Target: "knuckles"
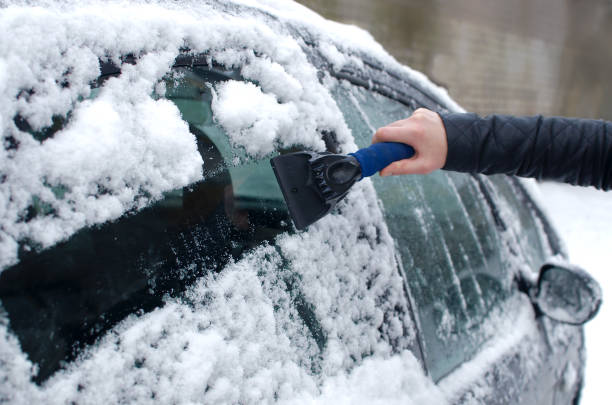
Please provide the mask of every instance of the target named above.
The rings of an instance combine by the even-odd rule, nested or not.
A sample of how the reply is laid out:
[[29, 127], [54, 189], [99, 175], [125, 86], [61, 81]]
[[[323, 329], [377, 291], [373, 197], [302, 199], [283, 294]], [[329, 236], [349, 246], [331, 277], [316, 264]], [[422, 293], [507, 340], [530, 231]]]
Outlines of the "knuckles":
[[410, 122], [410, 132], [413, 136], [418, 138], [421, 137], [425, 136], [426, 132], [425, 122], [421, 119], [418, 118], [413, 121]]
[[423, 116], [428, 115], [431, 111], [422, 107], [420, 107], [413, 112], [413, 116]]
[[402, 125], [396, 125], [392, 127], [387, 126], [378, 128], [373, 137], [373, 142], [378, 142], [392, 140], [401, 140], [401, 138], [408, 137], [417, 143], [419, 140], [427, 137], [427, 133], [431, 130], [432, 123], [435, 118], [436, 113], [425, 108], [417, 108], [409, 118], [401, 121]]
[[374, 139], [378, 141], [382, 141], [387, 140], [391, 138], [393, 134], [393, 132], [390, 128], [386, 127], [382, 127], [378, 129], [374, 135]]

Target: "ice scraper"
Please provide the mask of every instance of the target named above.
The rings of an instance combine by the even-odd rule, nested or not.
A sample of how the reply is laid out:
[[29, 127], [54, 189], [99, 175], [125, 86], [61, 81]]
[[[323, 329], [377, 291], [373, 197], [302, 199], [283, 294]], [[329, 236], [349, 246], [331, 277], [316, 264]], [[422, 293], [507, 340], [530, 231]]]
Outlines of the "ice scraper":
[[383, 169], [392, 162], [412, 157], [415, 152], [411, 146], [401, 143], [388, 142], [377, 143], [349, 155], [305, 151], [286, 154], [274, 157], [270, 161], [283, 195], [288, 207], [291, 218], [298, 229], [304, 229], [324, 216], [345, 196], [352, 185], [363, 178], [368, 177]]

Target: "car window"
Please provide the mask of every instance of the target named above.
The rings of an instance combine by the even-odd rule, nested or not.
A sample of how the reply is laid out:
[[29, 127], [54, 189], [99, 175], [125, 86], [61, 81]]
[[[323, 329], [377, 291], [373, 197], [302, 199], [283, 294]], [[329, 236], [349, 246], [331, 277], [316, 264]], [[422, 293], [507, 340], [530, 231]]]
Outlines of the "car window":
[[[162, 200], [142, 210], [128, 214], [113, 222], [82, 230], [67, 240], [43, 251], [21, 249], [18, 264], [4, 270], [0, 275], [0, 301], [9, 318], [11, 328], [19, 339], [22, 348], [39, 368], [38, 381], [44, 380], [65, 362], [75, 358], [84, 346], [92, 343], [107, 330], [128, 315], [150, 310], [163, 304], [164, 295], [176, 296], [198, 277], [222, 269], [230, 259], [237, 259], [247, 250], [272, 239], [281, 232], [291, 231], [290, 221], [283, 198], [268, 160], [252, 161], [232, 150], [225, 135], [213, 122], [211, 108], [211, 85], [228, 77], [230, 73], [195, 67], [174, 69], [160, 84], [164, 96], [176, 104], [197, 141], [198, 149], [203, 159], [203, 180], [184, 188], [167, 192]], [[28, 215], [53, 215], [49, 208], [33, 200]], [[41, 141], [50, 135], [47, 131], [38, 135]], [[53, 131], [59, 130], [63, 122], [54, 123]]]
[[[468, 175], [439, 171], [427, 176], [404, 176], [384, 178], [374, 175], [372, 180], [384, 207], [385, 218], [390, 232], [395, 240], [411, 298], [415, 305], [419, 320], [426, 367], [436, 381], [473, 356], [479, 346], [493, 334], [481, 326], [486, 317], [508, 294], [512, 279], [501, 255], [502, 247], [495, 219], [480, 190], [477, 180]], [[384, 96], [344, 82], [335, 89], [335, 96], [359, 147], [368, 147], [375, 129], [394, 121], [408, 117], [413, 109]]]
[[502, 227], [508, 230], [508, 234], [513, 238], [513, 245], [517, 248], [516, 256], [524, 259], [527, 270], [537, 273], [548, 257], [558, 253], [546, 237], [546, 226], [536, 214], [534, 204], [523, 187], [519, 184], [519, 180], [505, 175], [494, 175], [492, 176], [479, 176], [485, 188], [493, 193], [498, 205], [502, 206], [500, 212], [500, 219]]

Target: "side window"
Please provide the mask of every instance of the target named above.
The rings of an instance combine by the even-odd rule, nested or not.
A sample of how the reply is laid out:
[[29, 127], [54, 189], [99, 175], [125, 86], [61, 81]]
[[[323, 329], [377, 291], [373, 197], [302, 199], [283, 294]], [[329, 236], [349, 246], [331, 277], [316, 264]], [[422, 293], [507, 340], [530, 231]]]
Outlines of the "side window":
[[502, 227], [508, 231], [512, 238], [512, 244], [518, 256], [526, 260], [526, 266], [532, 271], [537, 272], [548, 257], [558, 253], [553, 250], [560, 250], [550, 244], [545, 235], [546, 231], [546, 224], [535, 214], [533, 203], [527, 195], [525, 190], [518, 183], [518, 179], [503, 175], [483, 176], [481, 180], [493, 194], [497, 202], [502, 205], [499, 219], [502, 223]]
[[[46, 380], [63, 362], [73, 360], [82, 347], [92, 343], [108, 329], [130, 314], [151, 310], [163, 304], [164, 295], [177, 295], [195, 279], [207, 273], [220, 270], [231, 258], [238, 259], [244, 251], [273, 238], [281, 232], [291, 231], [289, 216], [268, 160], [254, 162], [240, 158], [241, 164], [237, 165], [226, 136], [213, 123], [210, 105], [211, 97], [210, 84], [227, 79], [229, 74], [196, 67], [174, 69], [164, 80], [165, 96], [176, 104], [195, 137], [204, 162], [203, 180], [184, 188], [167, 192], [164, 199], [138, 212], [125, 215], [116, 221], [82, 230], [65, 241], [43, 251], [22, 249], [18, 264], [0, 273], [0, 301], [9, 318], [11, 329], [19, 339], [22, 348], [39, 368], [38, 381]], [[33, 200], [28, 215], [52, 215], [44, 205]], [[55, 132], [60, 129], [64, 122], [58, 122]], [[40, 142], [49, 134], [39, 134]]]
[[[389, 231], [395, 239], [403, 267], [404, 275], [418, 316], [426, 366], [436, 382], [473, 355], [481, 344], [488, 339], [491, 332], [481, 327], [483, 320], [508, 294], [511, 283], [511, 273], [505, 268], [501, 255], [501, 243], [495, 221], [475, 179], [468, 175], [439, 172], [427, 176], [371, 177], [382, 203]], [[359, 147], [368, 146], [375, 129], [408, 116], [413, 111], [401, 103], [362, 88], [340, 83], [336, 89], [336, 98]]]

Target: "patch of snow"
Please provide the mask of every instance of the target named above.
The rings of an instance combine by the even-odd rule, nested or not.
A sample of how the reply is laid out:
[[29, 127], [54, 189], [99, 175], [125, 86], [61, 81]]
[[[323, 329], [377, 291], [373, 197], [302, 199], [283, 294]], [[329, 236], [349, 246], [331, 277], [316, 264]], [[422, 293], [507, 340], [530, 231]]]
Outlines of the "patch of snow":
[[387, 360], [375, 359], [368, 359], [348, 375], [343, 374], [326, 381], [320, 395], [313, 397], [306, 395], [301, 395], [287, 403], [291, 404], [396, 404], [409, 405], [430, 404], [444, 405], [448, 403], [442, 391], [434, 385], [432, 381], [424, 376], [420, 370], [420, 366], [412, 354], [408, 350]]
[[5, 314], [0, 307], [0, 382], [0, 402], [4, 403], [25, 404], [36, 403], [35, 398], [36, 390], [29, 378], [36, 373], [36, 367], [29, 361], [27, 357], [21, 350], [17, 339], [9, 332]]
[[339, 49], [349, 54], [361, 54], [373, 56], [379, 61], [385, 64], [386, 69], [408, 76], [429, 92], [433, 94], [454, 111], [465, 111], [449, 95], [445, 89], [435, 84], [424, 74], [401, 64], [393, 57], [372, 37], [370, 33], [356, 26], [343, 24], [327, 20], [305, 7], [292, 1], [278, 0], [234, 0], [239, 3], [259, 8], [284, 21], [291, 22], [294, 26], [301, 27], [311, 35], [313, 40], [322, 50], [324, 55], [336, 70], [340, 70], [345, 64], [355, 62], [354, 58], [340, 56], [337, 51]]
[[247, 153], [254, 155], [264, 155], [273, 152], [276, 148], [275, 141], [280, 133], [290, 132], [293, 128], [293, 123], [299, 112], [294, 104], [280, 104], [273, 94], [264, 94], [259, 87], [251, 83], [231, 80], [217, 85], [213, 97], [212, 108], [216, 120], [226, 131], [235, 146], [243, 146]]
[[225, 130], [235, 147], [243, 147], [248, 154], [254, 156], [263, 156], [271, 153], [281, 146], [287, 147], [298, 144], [318, 150], [324, 150], [325, 146], [324, 142], [318, 137], [315, 143], [312, 134], [317, 132], [317, 122], [312, 119], [311, 109], [305, 106], [291, 102], [287, 103], [280, 103], [276, 96], [270, 93], [263, 93], [261, 88], [252, 83], [231, 80], [217, 85], [213, 95], [212, 109], [216, 120]]
[[[464, 394], [466, 387], [470, 387], [473, 403], [482, 403], [491, 392], [492, 383], [485, 378], [485, 372], [502, 363], [503, 354], [515, 352], [521, 353], [522, 363], [529, 361], [530, 365], [521, 369], [528, 373], [522, 376], [525, 380], [529, 380], [529, 373], [537, 371], [539, 366], [538, 352], [534, 349], [541, 344], [537, 341], [540, 339], [532, 307], [527, 297], [518, 294], [505, 304], [506, 310], [497, 312], [491, 315], [483, 327], [493, 331], [488, 335], [496, 337], [485, 343], [474, 358], [460, 366], [437, 384], [440, 388], [451, 401]], [[494, 332], [502, 328], [508, 332], [503, 334]], [[507, 373], [513, 373], [509, 369]], [[521, 308], [517, 312], [516, 308]], [[512, 324], [512, 328], [507, 327]]]
[[324, 56], [328, 58], [333, 67], [338, 70], [348, 63], [355, 62], [353, 58], [341, 57], [337, 52], [337, 48], [349, 53], [360, 53], [372, 56], [383, 63], [387, 69], [406, 75], [455, 111], [465, 111], [449, 95], [445, 89], [435, 84], [424, 74], [399, 63], [375, 40], [370, 33], [356, 26], [343, 24], [327, 20], [305, 7], [292, 1], [278, 0], [237, 0], [239, 3], [260, 8], [282, 20], [290, 22], [295, 26], [304, 28], [322, 48]]

